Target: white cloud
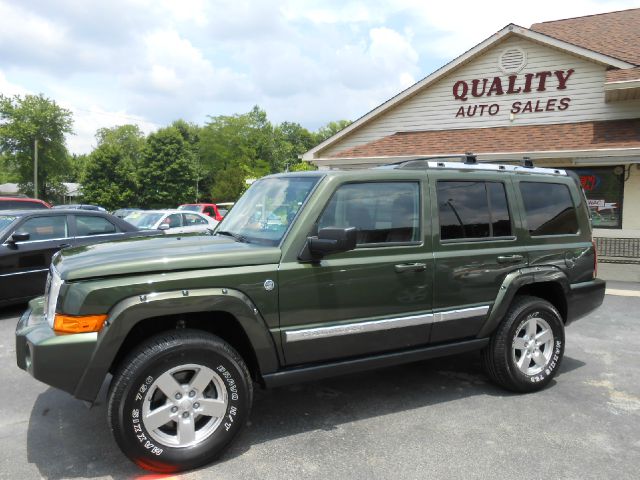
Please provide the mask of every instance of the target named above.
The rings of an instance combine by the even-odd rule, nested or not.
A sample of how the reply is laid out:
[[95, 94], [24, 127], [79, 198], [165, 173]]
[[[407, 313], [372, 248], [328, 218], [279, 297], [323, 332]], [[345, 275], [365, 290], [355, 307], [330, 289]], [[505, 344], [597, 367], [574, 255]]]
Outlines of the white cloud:
[[536, 22], [636, 7], [637, 0], [567, 0], [563, 2], [543, 0], [530, 5], [495, 0], [446, 2], [425, 2], [421, 0], [281, 0], [115, 0], [93, 3], [80, 0], [20, 0], [0, 0], [0, 50], [2, 54], [0, 94], [42, 93], [74, 111], [76, 135], [68, 139], [72, 152], [85, 152], [93, 148], [96, 128], [138, 122], [146, 132], [180, 118], [204, 124], [208, 115], [241, 113], [256, 104], [266, 109], [272, 121], [295, 121], [313, 129], [331, 120], [357, 118], [512, 22], [527, 27]]

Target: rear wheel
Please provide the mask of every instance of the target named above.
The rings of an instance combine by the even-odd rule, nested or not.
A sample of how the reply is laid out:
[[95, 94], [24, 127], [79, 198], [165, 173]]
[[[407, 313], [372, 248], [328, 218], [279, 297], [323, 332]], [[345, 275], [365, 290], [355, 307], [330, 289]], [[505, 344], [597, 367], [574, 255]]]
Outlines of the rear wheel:
[[252, 386], [248, 370], [242, 358], [228, 343], [208, 333], [190, 330], [178, 330], [155, 336], [135, 350], [122, 364], [122, 368], [115, 374], [108, 402], [108, 415], [116, 442], [128, 457], [143, 468], [159, 472], [175, 472], [194, 468], [212, 461], [225, 450], [247, 421], [252, 401]]
[[537, 297], [519, 296], [515, 300], [485, 349], [482, 356], [485, 371], [494, 382], [506, 389], [518, 392], [528, 392], [540, 390], [546, 386], [556, 374], [563, 356], [564, 348], [564, 323], [556, 308], [548, 302]]

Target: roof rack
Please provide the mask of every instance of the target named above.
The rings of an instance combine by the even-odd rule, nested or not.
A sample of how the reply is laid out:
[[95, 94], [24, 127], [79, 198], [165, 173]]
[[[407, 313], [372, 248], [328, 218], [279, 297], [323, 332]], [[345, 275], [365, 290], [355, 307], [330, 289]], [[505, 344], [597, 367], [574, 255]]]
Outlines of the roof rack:
[[[562, 169], [533, 167], [533, 162], [526, 156], [523, 160], [522, 165], [501, 164], [491, 163], [478, 163], [476, 155], [467, 152], [466, 155], [436, 157], [429, 157], [407, 160], [384, 166], [385, 168], [406, 169], [449, 169], [491, 171], [520, 172], [554, 175], [567, 175], [566, 171]], [[442, 161], [445, 160], [455, 160], [460, 161]]]

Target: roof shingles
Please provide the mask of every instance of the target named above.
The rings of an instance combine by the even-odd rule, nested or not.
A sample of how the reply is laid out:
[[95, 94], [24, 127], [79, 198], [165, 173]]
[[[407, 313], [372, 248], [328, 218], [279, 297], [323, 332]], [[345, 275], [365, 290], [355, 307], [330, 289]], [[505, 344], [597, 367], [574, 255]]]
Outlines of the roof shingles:
[[619, 59], [640, 66], [640, 8], [627, 10], [567, 19], [533, 24], [530, 29], [537, 32]]
[[543, 125], [515, 126], [475, 129], [464, 129], [437, 131], [400, 132], [369, 143], [341, 151], [330, 157], [338, 158], [371, 157], [448, 154], [469, 151], [477, 153], [524, 152], [533, 152], [622, 148], [640, 148], [640, 119]]

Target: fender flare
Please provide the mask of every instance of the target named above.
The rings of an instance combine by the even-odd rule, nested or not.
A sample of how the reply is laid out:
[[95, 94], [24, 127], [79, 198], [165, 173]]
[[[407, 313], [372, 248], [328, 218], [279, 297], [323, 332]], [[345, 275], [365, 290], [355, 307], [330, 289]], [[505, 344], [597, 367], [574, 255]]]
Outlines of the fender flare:
[[273, 339], [262, 316], [251, 300], [244, 294], [238, 290], [222, 288], [208, 288], [206, 289], [180, 290], [137, 295], [122, 300], [111, 309], [107, 321], [99, 334], [93, 354], [74, 392], [75, 397], [83, 400], [94, 401], [111, 366], [120, 348], [130, 331], [140, 322], [150, 318], [170, 315], [201, 312], [224, 311], [234, 316], [241, 325], [254, 351], [261, 375], [274, 372], [280, 367]]
[[518, 290], [523, 286], [537, 283], [548, 282], [553, 282], [558, 283], [562, 288], [567, 299], [570, 295], [570, 283], [568, 278], [559, 268], [552, 266], [543, 266], [539, 267], [529, 267], [516, 270], [506, 275], [499, 289], [494, 303], [484, 324], [478, 333], [477, 338], [484, 338], [490, 336], [502, 320], [507, 312]]

